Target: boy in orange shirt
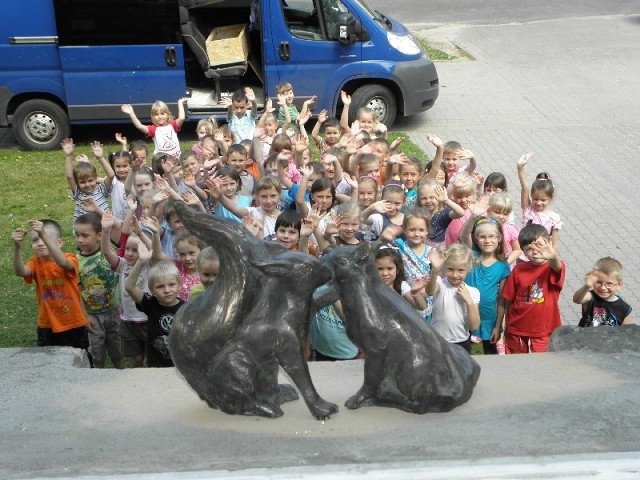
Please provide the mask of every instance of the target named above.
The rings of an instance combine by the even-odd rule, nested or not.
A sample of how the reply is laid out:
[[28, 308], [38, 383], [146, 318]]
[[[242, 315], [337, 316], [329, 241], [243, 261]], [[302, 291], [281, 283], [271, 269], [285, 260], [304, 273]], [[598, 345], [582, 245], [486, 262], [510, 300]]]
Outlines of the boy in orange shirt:
[[20, 228], [15, 230], [12, 235], [14, 246], [14, 271], [17, 276], [23, 277], [27, 284], [36, 283], [36, 298], [38, 303], [37, 338], [37, 346], [67, 346], [84, 349], [88, 349], [87, 319], [81, 300], [78, 284], [78, 263], [76, 255], [62, 252], [61, 227], [56, 221], [46, 220], [32, 220], [28, 222], [31, 232], [31, 245], [35, 256], [31, 257], [25, 264], [22, 259], [21, 245], [27, 234], [27, 230]]

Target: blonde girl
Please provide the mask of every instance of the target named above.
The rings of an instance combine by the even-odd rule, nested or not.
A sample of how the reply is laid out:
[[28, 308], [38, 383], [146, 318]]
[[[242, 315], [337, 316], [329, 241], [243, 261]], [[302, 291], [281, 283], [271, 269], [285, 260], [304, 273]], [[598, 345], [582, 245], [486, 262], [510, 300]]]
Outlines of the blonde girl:
[[418, 185], [418, 204], [422, 208], [430, 215], [429, 234], [427, 242], [432, 247], [443, 247], [445, 243], [445, 237], [446, 229], [453, 220], [464, 216], [464, 212], [463, 208], [448, 197], [446, 189], [433, 179], [423, 179]]
[[154, 144], [154, 155], [160, 152], [179, 158], [180, 156], [180, 146], [177, 134], [180, 130], [185, 120], [185, 110], [184, 105], [187, 101], [187, 97], [178, 99], [178, 117], [174, 120], [172, 115], [166, 103], [158, 100], [152, 105], [151, 112], [152, 125], [146, 125], [142, 124], [136, 115], [131, 105], [125, 104], [121, 106], [121, 111], [129, 116], [134, 126], [140, 131], [147, 136], [153, 138]]
[[487, 215], [492, 218], [498, 221], [502, 229], [504, 248], [504, 256], [511, 267], [515, 266], [515, 262], [522, 253], [518, 240], [519, 228], [508, 221], [512, 214], [513, 204], [509, 195], [505, 192], [498, 192], [493, 194], [489, 197]]
[[205, 248], [204, 243], [199, 239], [185, 230], [180, 231], [174, 238], [173, 245], [178, 256], [177, 260], [167, 256], [163, 253], [160, 232], [160, 225], [155, 217], [148, 217], [144, 219], [144, 225], [148, 228], [153, 231], [151, 262], [154, 263], [164, 261], [173, 262], [178, 269], [181, 282], [180, 290], [178, 296], [182, 301], [187, 301], [191, 290], [194, 286], [200, 283], [200, 279], [197, 266], [197, 257], [201, 250]]
[[356, 134], [363, 130], [369, 135], [371, 139], [381, 137], [386, 139], [388, 134], [386, 125], [378, 121], [376, 114], [371, 108], [365, 107], [358, 108], [356, 119], [350, 127], [348, 123], [349, 111], [351, 100], [351, 96], [344, 91], [341, 91], [341, 97], [344, 107], [341, 115], [340, 124], [341, 128], [344, 132]]
[[[470, 271], [473, 264], [473, 253], [468, 246], [460, 244], [453, 244], [443, 253], [434, 249], [429, 256], [432, 270], [431, 275], [426, 287], [426, 293], [433, 296], [432, 327], [449, 342], [459, 345], [469, 352], [471, 347], [470, 331], [476, 330], [480, 325], [478, 306], [480, 299], [480, 293], [478, 289], [465, 283], [465, 279]], [[444, 269], [444, 278], [440, 277], [440, 271]]]
[[196, 128], [196, 133], [199, 140], [192, 146], [192, 150], [199, 159], [202, 153], [202, 141], [204, 137], [213, 135], [214, 131], [217, 127], [217, 122], [213, 116], [211, 119], [203, 119], [198, 122]]
[[460, 242], [460, 232], [464, 224], [471, 214], [469, 207], [476, 202], [476, 184], [473, 178], [469, 175], [464, 174], [459, 176], [456, 180], [449, 184], [448, 191], [452, 200], [462, 208], [464, 212], [463, 216], [452, 220], [446, 230], [445, 237], [445, 246]]
[[559, 215], [551, 210], [550, 205], [554, 197], [554, 187], [549, 175], [545, 172], [539, 173], [529, 190], [525, 167], [533, 153], [526, 153], [518, 160], [517, 165], [518, 175], [521, 188], [521, 206], [523, 213], [523, 226], [529, 224], [537, 224], [543, 226], [548, 232], [551, 238], [551, 243], [554, 250], [558, 251], [559, 232], [563, 226]]
[[503, 255], [504, 247], [503, 231], [499, 222], [493, 218], [479, 217], [472, 215], [463, 229], [462, 239], [464, 244], [472, 249], [476, 257], [474, 264], [465, 280], [467, 284], [478, 289], [480, 293], [479, 309], [480, 323], [479, 329], [471, 334], [480, 337], [482, 341], [484, 354], [498, 354], [498, 345], [503, 345], [500, 329], [504, 312], [504, 306], [500, 297], [500, 293], [510, 272], [510, 268]]
[[[418, 292], [426, 285], [426, 278], [431, 275], [431, 264], [429, 258], [429, 254], [431, 249], [426, 242], [428, 234], [429, 222], [429, 216], [423, 209], [418, 208], [406, 214], [403, 220], [404, 239], [398, 238], [393, 242], [399, 249], [402, 258], [406, 279], [410, 286]], [[432, 301], [431, 297], [427, 295], [425, 291], [421, 292], [424, 299], [424, 307], [422, 312], [426, 321], [430, 321], [431, 317]]]

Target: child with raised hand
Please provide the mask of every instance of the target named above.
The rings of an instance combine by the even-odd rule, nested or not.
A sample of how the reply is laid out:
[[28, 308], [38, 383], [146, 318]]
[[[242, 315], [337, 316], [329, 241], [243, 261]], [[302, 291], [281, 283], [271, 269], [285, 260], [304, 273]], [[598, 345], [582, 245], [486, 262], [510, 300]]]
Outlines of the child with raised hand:
[[[227, 165], [217, 171], [215, 177], [219, 179], [217, 185], [222, 194], [238, 208], [246, 208], [251, 206], [253, 197], [240, 194], [241, 180], [239, 175], [236, 169]], [[229, 218], [240, 222], [241, 218], [230, 211], [216, 197], [212, 196], [213, 214], [221, 218]]]
[[118, 281], [117, 274], [112, 270], [110, 265], [101, 252], [102, 235], [107, 235], [102, 232], [101, 217], [94, 213], [86, 213], [77, 218], [74, 223], [74, 234], [78, 250], [77, 254], [79, 273], [79, 283], [84, 304], [90, 323], [89, 339], [93, 363], [96, 368], [104, 368], [107, 352], [115, 368], [124, 368], [120, 330], [120, 317], [119, 313], [120, 301], [119, 293], [117, 289]]
[[382, 137], [387, 139], [387, 127], [383, 123], [379, 122], [374, 111], [370, 108], [366, 107], [362, 107], [357, 111], [356, 119], [350, 127], [348, 123], [349, 110], [351, 103], [351, 96], [344, 91], [341, 91], [341, 100], [344, 105], [340, 121], [340, 125], [343, 131], [357, 135], [360, 131], [364, 131], [372, 138]]
[[[360, 210], [355, 202], [346, 202], [337, 206], [335, 217], [327, 223], [323, 237], [316, 235], [320, 251], [324, 251], [329, 246], [359, 245], [361, 242], [357, 237], [360, 224]], [[322, 237], [325, 241], [321, 241]]]
[[208, 195], [204, 190], [204, 181], [208, 176], [208, 170], [201, 171], [201, 165], [195, 153], [191, 151], [182, 153], [180, 160], [180, 163], [182, 170], [183, 181], [199, 199], [203, 204], [207, 204], [208, 199]]
[[[120, 311], [120, 332], [122, 343], [122, 352], [125, 357], [130, 358], [133, 368], [143, 367], [147, 337], [147, 316], [136, 308], [135, 302], [125, 287], [125, 282], [138, 259], [138, 253], [142, 239], [135, 234], [129, 235], [126, 239], [125, 249], [122, 257], [113, 251], [109, 238], [110, 231], [114, 225], [114, 216], [108, 211], [102, 215], [101, 224], [103, 234], [101, 238], [101, 252], [111, 267], [118, 275], [118, 286], [121, 300]], [[147, 276], [147, 270], [145, 267], [140, 273], [137, 285], [141, 290], [146, 290]]]
[[[322, 219], [329, 215], [337, 201], [336, 197], [335, 188], [331, 180], [324, 177], [324, 170], [321, 165], [319, 169], [315, 169], [309, 164], [301, 169], [302, 179], [298, 188], [295, 192], [296, 207], [303, 218], [307, 217], [311, 207], [316, 207]], [[324, 228], [329, 218], [325, 221], [321, 221], [321, 229], [324, 233]], [[306, 193], [309, 188], [308, 202]], [[293, 193], [293, 189], [289, 193]]]
[[87, 318], [82, 305], [79, 287], [78, 261], [75, 255], [61, 251], [63, 244], [60, 225], [53, 220], [45, 219], [43, 220], [29, 220], [30, 242], [34, 255], [25, 264], [22, 259], [22, 243], [27, 235], [27, 230], [18, 227], [12, 234], [14, 248], [13, 263], [15, 275], [22, 277], [27, 284], [35, 283], [35, 292], [38, 305], [37, 328], [37, 346], [66, 346], [88, 350], [89, 345], [86, 326]]
[[402, 258], [397, 247], [390, 244], [383, 244], [378, 250], [375, 255], [375, 264], [383, 283], [406, 299], [417, 310], [421, 311], [426, 307], [424, 287], [425, 282], [419, 286], [417, 283], [413, 289], [405, 279], [404, 268]]
[[227, 118], [229, 127], [233, 135], [233, 143], [238, 144], [243, 140], [252, 139], [257, 117], [257, 104], [255, 95], [253, 91], [249, 86], [235, 91], [230, 99], [228, 98], [223, 99], [222, 104], [228, 106]]
[[194, 299], [203, 293], [205, 289], [210, 287], [215, 281], [219, 272], [220, 262], [218, 254], [212, 246], [208, 246], [201, 250], [197, 258], [197, 268], [200, 279], [200, 283], [192, 287], [188, 297], [190, 301]]
[[196, 133], [198, 140], [193, 146], [191, 150], [195, 153], [198, 158], [200, 158], [202, 154], [202, 140], [207, 136], [213, 136], [214, 132], [217, 128], [217, 122], [213, 116], [209, 119], [205, 119], [199, 120], [196, 126]]
[[257, 182], [255, 195], [258, 207], [242, 207], [238, 205], [222, 193], [222, 181], [219, 177], [206, 180], [206, 184], [209, 194], [224, 206], [228, 210], [239, 218], [243, 218], [248, 215], [257, 218], [263, 225], [262, 236], [263, 240], [271, 241], [276, 237], [275, 225], [276, 221], [281, 212], [277, 207], [279, 203], [281, 191], [280, 181], [274, 177], [267, 176], [262, 178]]
[[[480, 318], [477, 305], [480, 301], [480, 293], [478, 289], [465, 283], [465, 279], [473, 264], [473, 255], [468, 246], [456, 244], [447, 248], [444, 254], [434, 249], [429, 256], [432, 270], [431, 275], [426, 287], [426, 293], [433, 296], [433, 309], [431, 325], [448, 342], [459, 345], [469, 352], [471, 348], [470, 330], [476, 330], [480, 325]], [[439, 273], [444, 268], [444, 278], [440, 277]]]
[[371, 231], [376, 238], [383, 236], [383, 241], [392, 241], [398, 236], [402, 234], [402, 228], [405, 215], [402, 211], [405, 200], [405, 191], [402, 185], [395, 183], [389, 183], [383, 187], [381, 195], [381, 200], [372, 204], [363, 211], [361, 216], [364, 223], [368, 225]]
[[329, 118], [327, 110], [322, 110], [319, 114], [318, 119], [311, 133], [311, 136], [314, 140], [317, 147], [321, 155], [330, 148], [337, 146], [340, 139], [341, 130], [338, 119], [334, 118]]
[[[460, 175], [466, 174], [470, 176], [473, 174], [476, 168], [476, 161], [474, 155], [470, 150], [464, 149], [460, 143], [456, 141], [450, 141], [444, 144], [442, 157], [444, 169], [448, 179], [449, 184], [455, 181], [456, 178]], [[463, 160], [469, 163], [465, 166], [460, 166]]]
[[448, 188], [452, 200], [462, 208], [464, 212], [463, 216], [452, 220], [446, 230], [445, 235], [445, 245], [448, 246], [454, 243], [460, 242], [460, 231], [471, 214], [469, 207], [476, 202], [476, 184], [473, 178], [468, 175], [461, 175], [452, 182], [451, 181]]
[[480, 293], [479, 313], [480, 317], [480, 326], [478, 330], [471, 332], [482, 340], [484, 354], [498, 354], [499, 343], [503, 352], [501, 333], [494, 338], [493, 335], [499, 311], [501, 322], [504, 307], [500, 298], [500, 293], [510, 272], [510, 268], [504, 256], [503, 236], [501, 226], [495, 219], [482, 217], [485, 209], [477, 204], [472, 209], [472, 215], [465, 224], [461, 236], [464, 245], [471, 248], [476, 258], [472, 268], [465, 280], [467, 284], [478, 289]]
[[171, 262], [158, 262], [148, 269], [148, 288], [151, 293], [145, 293], [138, 285], [139, 276], [151, 259], [151, 254], [146, 247], [140, 245], [138, 259], [126, 280], [125, 285], [126, 290], [135, 302], [136, 308], [148, 317], [148, 326], [146, 347], [147, 367], [173, 367], [168, 344], [168, 338], [175, 315], [184, 302], [178, 295], [181, 289], [180, 275], [176, 266]]
[[617, 294], [623, 287], [622, 275], [623, 269], [621, 263], [612, 257], [603, 257], [597, 261], [593, 269], [585, 275], [583, 285], [573, 294], [573, 302], [582, 306], [582, 316], [579, 323], [579, 327], [588, 327], [604, 325], [615, 327], [632, 323], [630, 314], [633, 309]]
[[523, 225], [534, 224], [542, 225], [546, 229], [550, 236], [552, 245], [554, 250], [558, 251], [559, 232], [563, 226], [559, 215], [551, 210], [550, 205], [554, 197], [554, 187], [550, 178], [546, 172], [542, 172], [537, 175], [535, 180], [529, 189], [525, 168], [533, 153], [525, 153], [517, 162], [518, 177], [520, 182], [521, 190], [521, 206], [523, 213]]
[[158, 153], [164, 153], [179, 158], [180, 156], [180, 144], [177, 135], [181, 128], [185, 120], [185, 110], [184, 105], [188, 99], [181, 97], [178, 101], [178, 117], [174, 120], [172, 115], [166, 103], [159, 100], [153, 103], [151, 110], [151, 115], [152, 125], [146, 125], [142, 124], [136, 115], [132, 106], [128, 104], [121, 105], [121, 111], [129, 116], [134, 126], [141, 132], [148, 137], [153, 139], [154, 143], [154, 155]]
[[94, 165], [90, 163], [86, 155], [77, 155], [75, 167], [73, 154], [75, 147], [72, 138], [66, 138], [60, 143], [65, 156], [65, 174], [75, 202], [74, 219], [87, 212], [85, 201], [92, 199], [101, 211], [108, 209], [112, 185], [115, 174], [110, 164], [104, 157], [102, 144], [95, 142], [91, 143], [92, 151], [106, 173], [106, 177], [102, 183], [98, 183], [97, 171]]
[[427, 242], [431, 247], [444, 247], [446, 230], [452, 220], [465, 216], [463, 208], [448, 197], [446, 189], [435, 180], [430, 177], [420, 181], [418, 188], [418, 200], [419, 206], [425, 210], [430, 215], [429, 234]]
[[280, 82], [276, 87], [276, 95], [278, 99], [279, 110], [278, 113], [278, 124], [285, 132], [288, 128], [292, 128], [296, 133], [300, 133], [300, 119], [307, 118], [310, 112], [310, 107], [316, 100], [316, 95], [303, 102], [303, 107], [299, 113], [294, 103], [294, 94], [292, 85], [288, 82]]
[[492, 218], [498, 221], [502, 229], [504, 248], [504, 256], [512, 269], [515, 262], [522, 254], [518, 240], [519, 228], [508, 221], [512, 216], [513, 205], [510, 196], [505, 192], [497, 192], [490, 195], [488, 199], [488, 206], [487, 215]]
[[126, 190], [125, 186], [131, 167], [131, 156], [128, 151], [124, 150], [119, 152], [112, 152], [109, 156], [109, 163], [114, 171], [115, 175], [112, 182], [111, 199], [111, 206], [113, 213], [118, 220], [123, 221], [127, 212]]
[[169, 261], [174, 263], [177, 268], [179, 273], [180, 285], [178, 296], [182, 301], [187, 301], [190, 291], [196, 284], [201, 283], [197, 266], [197, 257], [201, 250], [205, 248], [204, 243], [199, 239], [185, 230], [178, 232], [174, 239], [174, 246], [178, 259], [170, 258], [163, 253], [160, 237], [160, 225], [155, 217], [148, 217], [143, 219], [143, 224], [153, 231], [151, 262]]
[[[543, 226], [536, 224], [528, 224], [521, 230], [518, 238], [521, 248], [529, 261], [517, 263], [505, 284], [500, 296], [506, 301], [505, 310], [504, 341], [507, 354], [514, 353], [545, 352], [552, 332], [561, 325], [558, 301], [564, 282], [566, 269], [565, 264], [560, 259], [550, 240], [550, 235]], [[492, 337], [498, 338], [502, 321], [500, 312]]]

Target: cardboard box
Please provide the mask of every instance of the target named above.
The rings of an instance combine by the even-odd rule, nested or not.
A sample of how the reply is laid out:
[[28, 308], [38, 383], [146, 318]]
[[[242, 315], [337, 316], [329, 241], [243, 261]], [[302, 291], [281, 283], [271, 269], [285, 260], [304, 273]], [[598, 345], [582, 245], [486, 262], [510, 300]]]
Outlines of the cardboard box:
[[241, 24], [214, 28], [206, 40], [206, 48], [210, 63], [213, 67], [240, 63], [244, 63], [247, 61], [249, 49], [248, 37], [245, 25]]

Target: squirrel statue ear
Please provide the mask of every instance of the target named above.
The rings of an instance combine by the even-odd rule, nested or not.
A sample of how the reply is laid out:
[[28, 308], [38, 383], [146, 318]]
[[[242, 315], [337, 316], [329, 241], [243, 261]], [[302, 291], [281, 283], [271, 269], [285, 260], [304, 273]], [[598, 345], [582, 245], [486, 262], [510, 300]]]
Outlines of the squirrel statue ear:
[[373, 252], [374, 248], [372, 244], [367, 242], [357, 248], [354, 253], [354, 257], [355, 261], [361, 262], [368, 258], [371, 254]]

